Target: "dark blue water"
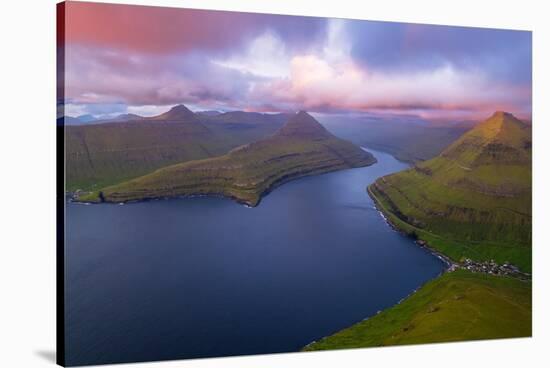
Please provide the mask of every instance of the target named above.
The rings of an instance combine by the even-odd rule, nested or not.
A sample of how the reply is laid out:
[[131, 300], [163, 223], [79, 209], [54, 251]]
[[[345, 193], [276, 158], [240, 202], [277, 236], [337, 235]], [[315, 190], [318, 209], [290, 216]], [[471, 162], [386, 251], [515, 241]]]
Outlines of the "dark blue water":
[[404, 169], [406, 165], [381, 152], [374, 152], [379, 162], [371, 167], [343, 171], [300, 179], [286, 184], [269, 194], [257, 208], [247, 208], [227, 199], [206, 197], [155, 201], [123, 205], [67, 205], [67, 264], [66, 318], [67, 359], [68, 365], [206, 357], [296, 351], [308, 343], [346, 327], [396, 303], [423, 283], [439, 274], [444, 267], [440, 260], [390, 228], [376, 210], [364, 188], [378, 177]]

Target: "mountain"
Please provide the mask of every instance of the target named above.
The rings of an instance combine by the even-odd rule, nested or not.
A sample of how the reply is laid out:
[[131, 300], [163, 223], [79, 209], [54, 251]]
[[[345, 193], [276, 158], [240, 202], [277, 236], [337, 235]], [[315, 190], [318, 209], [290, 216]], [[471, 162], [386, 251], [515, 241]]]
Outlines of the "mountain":
[[67, 115], [57, 118], [57, 125], [86, 125], [91, 124], [96, 121], [96, 118], [92, 115], [89, 114], [85, 115], [81, 115], [77, 117], [67, 116]]
[[380, 178], [369, 187], [369, 192], [382, 210], [397, 227], [426, 241], [434, 248], [458, 261], [464, 257], [482, 261], [492, 259], [500, 263], [510, 261], [526, 271], [531, 269], [531, 234], [532, 144], [531, 127], [516, 118], [511, 114], [499, 111], [463, 135], [435, 158], [418, 164], [406, 171]]
[[[222, 118], [196, 115], [184, 106], [180, 104], [163, 114], [149, 118], [128, 114], [117, 117], [115, 121], [98, 121], [82, 125], [74, 118], [65, 117], [66, 181], [67, 190], [72, 191], [79, 189], [90, 190], [128, 180], [151, 172], [164, 166], [187, 161], [223, 155], [235, 147], [269, 136], [282, 126], [289, 117], [285, 114], [273, 114], [268, 117], [254, 113], [253, 118], [248, 118], [247, 114], [232, 117], [226, 115]], [[68, 126], [67, 120], [78, 122], [78, 126]], [[58, 125], [62, 122], [58, 118]], [[243, 124], [242, 119], [248, 122]]]
[[337, 116], [325, 116], [319, 121], [333, 133], [356, 144], [389, 153], [399, 160], [411, 163], [430, 159], [438, 155], [448, 146], [470, 129], [473, 125], [469, 122], [459, 123], [448, 123], [420, 122], [413, 120], [402, 120], [394, 116], [386, 117], [370, 117], [372, 118]]
[[121, 114], [115, 117], [111, 118], [96, 118], [90, 114], [82, 115], [77, 117], [73, 117], [65, 116], [65, 125], [91, 125], [108, 123], [115, 122], [124, 122], [129, 121], [146, 119], [147, 118], [134, 114]]
[[196, 112], [196, 114], [204, 116], [216, 116], [222, 114], [222, 112], [215, 110], [206, 110], [204, 111], [200, 111]]
[[127, 114], [121, 114], [116, 116], [112, 118], [102, 119], [100, 119], [93, 121], [93, 124], [99, 124], [117, 122], [123, 122], [139, 120], [144, 120], [148, 118], [139, 115], [130, 113], [125, 113]]
[[62, 116], [57, 118], [57, 126], [70, 125], [80, 125], [84, 123], [82, 122], [75, 117], [67, 116]]
[[83, 123], [87, 123], [92, 122], [97, 120], [93, 115], [89, 114], [83, 114], [85, 115], [81, 115], [76, 118], [77, 119], [81, 122]]
[[274, 122], [285, 122], [292, 114], [271, 114], [254, 112], [236, 111], [230, 111], [211, 116], [209, 120], [222, 123], [232, 123], [247, 124], [259, 122], [269, 123]]
[[305, 112], [301, 111], [293, 117], [277, 132], [277, 136], [281, 138], [308, 140], [321, 140], [333, 137], [335, 137], [310, 115]]
[[82, 201], [122, 202], [155, 198], [194, 195], [222, 195], [253, 206], [258, 204], [262, 196], [287, 181], [305, 176], [343, 169], [372, 165], [375, 161], [374, 157], [351, 143], [335, 137], [305, 111], [293, 115], [283, 127], [270, 137], [241, 146], [220, 157], [206, 159], [182, 163], [165, 167], [147, 175], [116, 185], [107, 187], [90, 195], [81, 197]]
[[157, 116], [152, 117], [147, 120], [153, 120], [181, 122], [191, 122], [198, 121], [196, 114], [190, 110], [184, 105], [180, 104], [173, 107], [168, 111]]

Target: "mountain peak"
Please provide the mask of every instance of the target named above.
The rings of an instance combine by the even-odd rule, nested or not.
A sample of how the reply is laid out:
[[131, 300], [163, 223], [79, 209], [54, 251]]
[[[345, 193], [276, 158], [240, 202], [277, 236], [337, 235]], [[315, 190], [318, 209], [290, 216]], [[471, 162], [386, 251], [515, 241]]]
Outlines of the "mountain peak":
[[171, 108], [168, 112], [181, 113], [192, 113], [192, 111], [188, 109], [185, 105], [181, 104], [179, 104]]
[[325, 136], [330, 134], [317, 120], [305, 111], [300, 111], [290, 117], [285, 125], [279, 130], [278, 134], [282, 136], [298, 137], [309, 136]]
[[512, 113], [501, 111], [496, 111], [492, 116], [479, 124], [472, 130], [472, 134], [477, 135], [486, 139], [492, 139], [505, 138], [509, 136], [517, 135], [521, 131], [528, 127], [527, 125], [515, 117]]
[[496, 125], [500, 126], [504, 124], [511, 123], [518, 123], [523, 125], [524, 123], [522, 122], [518, 119], [511, 113], [503, 111], [497, 111], [487, 119], [480, 124], [480, 126], [484, 124], [487, 125]]
[[500, 110], [496, 111], [495, 111], [491, 117], [492, 118], [499, 117], [497, 118], [514, 117], [512, 113], [507, 112]]
[[166, 120], [177, 121], [193, 119], [195, 118], [195, 114], [184, 105], [180, 104], [173, 107], [168, 111], [158, 116], [154, 117], [154, 120]]
[[461, 162], [465, 166], [470, 166], [475, 163], [498, 162], [517, 162], [526, 162], [530, 160], [531, 138], [531, 131], [530, 126], [517, 119], [513, 114], [502, 111], [497, 111], [490, 117], [477, 125], [444, 150], [441, 155], [448, 157]]

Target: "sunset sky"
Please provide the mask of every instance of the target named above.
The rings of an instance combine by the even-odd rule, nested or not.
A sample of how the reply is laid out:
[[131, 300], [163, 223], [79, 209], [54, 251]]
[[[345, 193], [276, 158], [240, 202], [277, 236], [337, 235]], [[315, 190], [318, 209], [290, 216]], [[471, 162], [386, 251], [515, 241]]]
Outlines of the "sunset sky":
[[390, 114], [414, 115], [426, 119], [474, 119], [487, 116], [496, 110], [506, 110], [526, 119], [531, 117], [531, 32], [334, 19], [193, 10], [170, 8], [68, 2], [66, 14], [65, 114], [73, 116], [90, 113], [99, 116], [110, 116], [129, 112], [150, 116], [165, 111], [172, 105], [183, 103], [195, 110], [295, 111], [301, 109], [317, 113]]

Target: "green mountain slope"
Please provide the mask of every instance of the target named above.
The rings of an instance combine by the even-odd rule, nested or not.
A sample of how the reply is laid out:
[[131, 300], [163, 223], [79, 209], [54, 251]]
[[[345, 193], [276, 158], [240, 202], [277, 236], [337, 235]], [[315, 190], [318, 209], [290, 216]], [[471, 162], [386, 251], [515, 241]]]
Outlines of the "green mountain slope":
[[227, 196], [253, 206], [257, 205], [263, 195], [282, 183], [299, 177], [342, 169], [366, 166], [375, 162], [374, 157], [351, 143], [337, 138], [331, 134], [311, 116], [304, 112], [299, 112], [291, 117], [286, 124], [271, 137], [239, 147], [220, 157], [188, 162], [165, 167], [147, 175], [116, 185], [105, 188], [98, 192], [81, 198], [81, 200], [101, 200], [111, 202], [121, 202], [153, 198], [203, 194]]
[[528, 272], [531, 268], [531, 127], [507, 113], [497, 112], [487, 120], [473, 128], [433, 159], [417, 164], [414, 168], [381, 178], [369, 187], [369, 192], [396, 226], [427, 241], [435, 248], [457, 260], [464, 257], [480, 260], [494, 259], [498, 262], [510, 261]]
[[222, 155], [235, 147], [272, 135], [288, 118], [288, 114], [261, 114], [244, 112], [227, 116], [228, 113], [213, 117], [208, 117], [195, 114], [182, 105], [178, 105], [167, 112], [155, 117], [137, 119], [131, 116], [129, 121], [92, 124], [84, 126], [65, 126], [66, 186], [69, 191], [80, 189], [89, 190], [120, 182], [146, 174], [164, 166], [187, 161]]
[[500, 277], [461, 270], [447, 273], [428, 283], [404, 301], [372, 317], [305, 347], [305, 351], [428, 343], [519, 337], [527, 337], [532, 335], [532, 298], [531, 283], [507, 277]]

